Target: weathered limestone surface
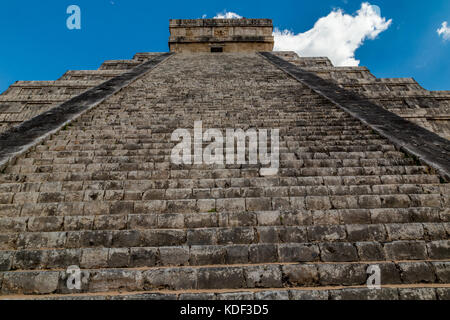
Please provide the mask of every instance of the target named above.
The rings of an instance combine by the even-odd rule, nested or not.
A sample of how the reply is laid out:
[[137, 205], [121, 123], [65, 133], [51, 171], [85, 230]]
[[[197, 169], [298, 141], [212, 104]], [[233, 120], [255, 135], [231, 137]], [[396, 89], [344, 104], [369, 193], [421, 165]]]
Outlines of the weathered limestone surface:
[[423, 163], [437, 170], [446, 180], [450, 180], [450, 141], [435, 134], [373, 103], [361, 95], [340, 87], [332, 82], [324, 79], [314, 74], [296, 66], [268, 52], [260, 53], [278, 67], [319, 94], [327, 99], [367, 125], [381, 135], [395, 144], [399, 150], [405, 151]]
[[137, 53], [132, 60], [106, 61], [102, 64], [98, 70], [86, 70], [68, 71], [59, 79], [55, 81], [18, 81], [9, 87], [5, 92], [0, 95], [0, 133], [46, 111], [104, 82], [120, 75], [146, 61], [162, 54], [160, 53]]
[[214, 49], [218, 49], [222, 52], [247, 52], [272, 51], [274, 44], [272, 19], [243, 19], [197, 19], [193, 20], [185, 19], [171, 19], [169, 29], [170, 29], [169, 48], [171, 52], [213, 52]]
[[[0, 175], [0, 298], [83, 299], [383, 299], [450, 299], [450, 188], [437, 174], [396, 149], [393, 144], [331, 102], [288, 75], [256, 53], [181, 53], [175, 55], [104, 101], [6, 167]], [[170, 161], [172, 131], [179, 128], [193, 128], [195, 120], [203, 120], [203, 128], [280, 128], [280, 170], [276, 176], [262, 177], [258, 165], [174, 165]], [[66, 267], [77, 265], [87, 273], [80, 290], [68, 290]], [[367, 290], [367, 266], [377, 264], [381, 270], [382, 290]]]
[[137, 79], [172, 55], [172, 53], [165, 53], [138, 65], [138, 66], [91, 89], [29, 120], [23, 122], [19, 125], [6, 131], [0, 135], [0, 168], [3, 170], [6, 165], [28, 150], [36, 145], [53, 133], [64, 128], [81, 115], [88, 110], [94, 107], [132, 82]]
[[392, 79], [388, 78], [376, 78], [366, 67], [334, 67], [330, 60], [325, 57], [300, 57], [294, 52], [274, 52], [274, 54], [298, 66], [307, 71], [312, 72], [325, 79], [334, 81], [340, 86], [348, 90], [354, 91], [363, 95], [371, 101], [383, 107], [392, 112], [450, 140], [450, 91], [429, 91], [424, 89], [412, 78], [396, 78]]

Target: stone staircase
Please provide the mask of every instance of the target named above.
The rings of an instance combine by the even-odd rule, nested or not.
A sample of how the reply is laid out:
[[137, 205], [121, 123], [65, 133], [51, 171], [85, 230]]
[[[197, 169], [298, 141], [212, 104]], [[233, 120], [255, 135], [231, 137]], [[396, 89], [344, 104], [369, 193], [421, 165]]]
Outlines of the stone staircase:
[[450, 91], [429, 91], [425, 89], [412, 78], [377, 78], [365, 67], [335, 67], [327, 57], [300, 57], [294, 52], [274, 52], [274, 54], [300, 67], [305, 70], [313, 73], [320, 77], [336, 83], [343, 88], [356, 92], [364, 96], [369, 100], [374, 103], [447, 139], [450, 139]]
[[[0, 299], [446, 299], [450, 299], [450, 186], [433, 170], [398, 150], [386, 139], [321, 96], [281, 71], [258, 54], [182, 54], [174, 55], [151, 71], [59, 131], [5, 168], [0, 177]], [[203, 128], [280, 129], [280, 168], [277, 176], [260, 176], [260, 165], [177, 165], [170, 162], [172, 132], [179, 128], [192, 128], [196, 120], [203, 120]], [[366, 287], [367, 267], [377, 264], [381, 271], [382, 290], [371, 290]], [[68, 266], [79, 266], [83, 271], [82, 289], [68, 290]], [[116, 61], [105, 63], [102, 72], [128, 69], [137, 64]], [[142, 54], [136, 59], [143, 62], [153, 56]]]
[[62, 77], [55, 81], [18, 81], [11, 85], [5, 92], [0, 95], [0, 133], [48, 110], [106, 81], [117, 76], [151, 58], [160, 54], [158, 53], [138, 53], [130, 60], [110, 60], [103, 63], [98, 70], [68, 70]]

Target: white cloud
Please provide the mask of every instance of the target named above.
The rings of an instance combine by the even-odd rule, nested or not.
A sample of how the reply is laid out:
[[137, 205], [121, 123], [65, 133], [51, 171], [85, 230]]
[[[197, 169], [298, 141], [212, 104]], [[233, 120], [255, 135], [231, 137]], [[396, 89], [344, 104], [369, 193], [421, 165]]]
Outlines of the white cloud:
[[[326, 56], [337, 66], [358, 66], [360, 61], [355, 59], [355, 52], [363, 43], [367, 39], [374, 40], [379, 34], [388, 29], [393, 20], [387, 20], [381, 16], [381, 8], [366, 2], [361, 4], [361, 7], [355, 15], [345, 14], [342, 9], [335, 9], [326, 16], [321, 18], [317, 21], [312, 29], [303, 33], [295, 34], [288, 30], [281, 31], [275, 28], [274, 33], [275, 44], [274, 51], [294, 51], [301, 56]], [[216, 15], [213, 19], [240, 19], [244, 18], [237, 13], [225, 11]], [[442, 29], [438, 30], [439, 34], [444, 33], [444, 38], [450, 37], [446, 22]]]
[[336, 66], [358, 66], [360, 61], [355, 59], [355, 52], [363, 43], [367, 39], [373, 40], [382, 32], [388, 29], [392, 22], [381, 17], [379, 6], [373, 6], [368, 3], [362, 3], [361, 8], [353, 15], [345, 14], [341, 9], [333, 10], [328, 16], [320, 18], [315, 24], [312, 29], [303, 33], [295, 34], [287, 30], [280, 31], [276, 28], [274, 32], [275, 44], [274, 51], [294, 51], [301, 56], [327, 56]]
[[223, 13], [219, 13], [212, 19], [239, 19], [244, 18], [241, 16], [236, 13], [232, 12], [228, 12], [224, 11]]
[[448, 22], [446, 21], [442, 23], [442, 27], [441, 28], [437, 30], [438, 35], [443, 37], [444, 40], [450, 40], [450, 27], [448, 27]]

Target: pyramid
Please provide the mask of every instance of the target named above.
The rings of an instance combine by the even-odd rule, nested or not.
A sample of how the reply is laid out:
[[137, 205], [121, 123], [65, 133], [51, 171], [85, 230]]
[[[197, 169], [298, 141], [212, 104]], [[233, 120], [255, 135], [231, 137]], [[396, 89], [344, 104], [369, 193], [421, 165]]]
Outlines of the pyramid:
[[[105, 61], [98, 70], [68, 71], [57, 81], [16, 81], [0, 98], [0, 299], [65, 299], [118, 300], [153, 299], [180, 300], [284, 300], [415, 299], [450, 300], [450, 123], [450, 92], [425, 91], [414, 79], [377, 79], [366, 67], [335, 67], [326, 57], [300, 57], [293, 52], [273, 52], [272, 21], [267, 19], [170, 20], [169, 53], [137, 53], [132, 60]], [[264, 164], [250, 162], [250, 150], [242, 163], [174, 163], [174, 132], [181, 128], [193, 133], [200, 120], [203, 133], [212, 128], [224, 133], [229, 129], [279, 132], [279, 146], [273, 149], [274, 141], [268, 142], [268, 149], [279, 154], [278, 169], [270, 175], [263, 174]], [[209, 144], [201, 135], [191, 146], [205, 148]]]

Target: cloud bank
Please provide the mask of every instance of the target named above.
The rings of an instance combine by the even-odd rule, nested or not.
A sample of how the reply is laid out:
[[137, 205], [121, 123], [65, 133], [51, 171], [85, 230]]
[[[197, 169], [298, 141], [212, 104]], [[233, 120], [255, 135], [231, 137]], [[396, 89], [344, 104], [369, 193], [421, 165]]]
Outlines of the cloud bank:
[[[326, 16], [319, 19], [311, 30], [301, 33], [295, 34], [288, 30], [280, 30], [275, 27], [274, 36], [275, 44], [274, 51], [294, 51], [301, 56], [326, 56], [337, 66], [358, 66], [360, 61], [355, 59], [355, 53], [358, 48], [362, 46], [365, 40], [374, 40], [379, 34], [388, 29], [393, 20], [387, 20], [381, 16], [380, 8], [365, 2], [357, 12], [353, 15], [345, 14], [342, 9], [337, 9], [332, 11]], [[227, 11], [218, 14], [213, 18], [232, 18], [236, 19], [243, 18], [239, 14]]]
[[444, 40], [450, 40], [450, 27], [448, 27], [448, 23], [446, 20], [444, 23], [443, 21], [441, 28], [437, 30], [438, 35], [443, 37]]
[[230, 12], [226, 12], [226, 11], [222, 13], [218, 13], [213, 19], [239, 19], [244, 18], [236, 13]]
[[393, 20], [387, 20], [381, 16], [379, 7], [370, 5], [369, 3], [363, 3], [360, 9], [353, 15], [346, 14], [340, 9], [333, 10], [328, 16], [320, 18], [315, 24], [312, 29], [303, 33], [295, 34], [287, 30], [280, 31], [276, 28], [274, 32], [275, 44], [274, 51], [294, 51], [301, 56], [326, 56], [337, 66], [358, 66], [360, 61], [355, 59], [355, 52], [363, 43], [367, 39], [373, 40], [382, 32], [388, 29]]

